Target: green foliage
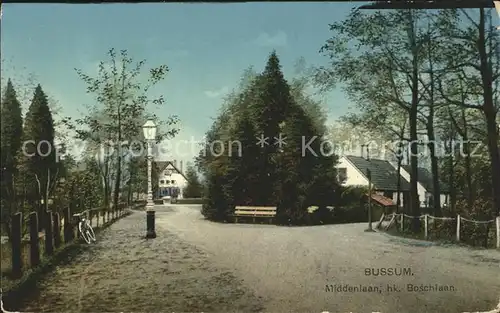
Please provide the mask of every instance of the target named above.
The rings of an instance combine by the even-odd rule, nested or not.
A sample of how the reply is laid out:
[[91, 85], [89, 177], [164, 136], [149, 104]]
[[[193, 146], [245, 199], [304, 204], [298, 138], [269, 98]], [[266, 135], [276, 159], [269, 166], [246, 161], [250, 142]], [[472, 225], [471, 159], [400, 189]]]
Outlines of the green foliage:
[[364, 202], [363, 200], [368, 192], [368, 187], [360, 186], [341, 186], [339, 193], [340, 195], [338, 205], [344, 207], [353, 205], [358, 206]]
[[56, 152], [57, 148], [54, 142], [55, 132], [52, 114], [48, 104], [48, 98], [40, 85], [38, 85], [35, 90], [32, 101], [25, 118], [23, 132], [24, 151], [20, 156], [21, 163], [19, 168], [21, 180], [26, 200], [34, 207], [43, 201], [45, 209], [48, 209], [48, 200], [53, 191], [56, 182], [57, 182], [60, 165], [56, 159]]
[[204, 192], [202, 209], [201, 212], [207, 219], [215, 221], [223, 221], [227, 220], [233, 208], [227, 201], [227, 195], [225, 194], [223, 186], [227, 183], [222, 175], [218, 175], [214, 173], [207, 179], [206, 192]]
[[183, 197], [186, 198], [200, 198], [202, 195], [203, 187], [199, 179], [198, 174], [193, 166], [188, 166], [186, 170], [187, 185], [183, 191]]
[[21, 147], [22, 125], [21, 105], [16, 96], [16, 92], [10, 79], [9, 79], [4, 93], [2, 98], [0, 115], [1, 119], [1, 158], [0, 165], [1, 175], [0, 188], [1, 214], [2, 226], [5, 232], [9, 233], [10, 229], [9, 225], [10, 219], [10, 215], [15, 209], [14, 205], [16, 197], [14, 183], [14, 179], [17, 172], [17, 156]]
[[[223, 110], [207, 133], [207, 142], [219, 140], [226, 144], [217, 151], [210, 151], [210, 146], [204, 147], [197, 160], [197, 165], [207, 179], [205, 198], [202, 212], [208, 219], [219, 220], [227, 219], [236, 205], [277, 206], [277, 222], [281, 224], [303, 224], [308, 222], [307, 207], [313, 203], [325, 205], [333, 200], [337, 185], [335, 175], [336, 157], [328, 151], [320, 149], [324, 126], [319, 104], [305, 94], [307, 82], [296, 80], [292, 95], [290, 86], [283, 76], [277, 55], [272, 51], [263, 73], [256, 75], [246, 75], [247, 79], [243, 79], [239, 92], [235, 92], [227, 99]], [[314, 141], [309, 145], [313, 153], [301, 151], [303, 136]], [[267, 137], [267, 144], [262, 147], [255, 144], [260, 136]], [[273, 142], [278, 138], [282, 138], [285, 144], [281, 147]]]
[[[87, 92], [95, 96], [96, 104], [88, 107], [88, 111], [86, 116], [73, 122], [69, 118], [65, 121], [68, 126], [77, 132], [77, 137], [86, 141], [94, 153], [104, 147], [105, 152], [99, 165], [105, 186], [105, 201], [107, 206], [113, 190], [113, 203], [115, 204], [119, 201], [118, 196], [125, 184], [123, 172], [124, 161], [128, 159], [127, 151], [136, 150], [145, 146], [142, 129], [143, 123], [147, 120], [152, 119], [158, 127], [156, 141], [171, 138], [177, 134], [178, 130], [175, 126], [178, 121], [177, 116], [170, 116], [165, 120], [161, 120], [147, 110], [152, 106], [163, 108], [165, 104], [163, 96], [151, 98], [150, 89], [166, 78], [169, 70], [165, 64], [149, 69], [147, 83], [140, 82], [139, 78], [145, 68], [146, 60], [141, 60], [135, 63], [126, 50], [122, 50], [118, 55], [114, 48], [108, 51], [109, 60], [100, 62], [97, 77], [92, 77], [77, 68], [76, 73], [87, 84]], [[139, 176], [142, 171], [137, 167], [144, 162], [138, 159], [136, 164], [131, 166], [132, 183], [136, 188], [143, 179]], [[131, 146], [131, 142], [136, 142], [136, 146]], [[153, 186], [156, 190], [158, 186]], [[130, 193], [131, 188], [127, 188]], [[84, 127], [75, 127], [79, 125]]]
[[[147, 180], [147, 160], [145, 156], [135, 157], [130, 159], [129, 164], [129, 170], [130, 178], [129, 185], [131, 193], [141, 194], [146, 192]], [[154, 175], [151, 176], [154, 177]]]
[[22, 118], [21, 105], [16, 96], [16, 92], [12, 83], [9, 79], [1, 103], [1, 131], [2, 135], [1, 140], [1, 163], [2, 165], [3, 175], [9, 173], [13, 176], [16, 165], [16, 156], [21, 146], [22, 124]]
[[[474, 10], [422, 10], [372, 11], [354, 10], [345, 20], [329, 25], [333, 35], [326, 42], [321, 51], [328, 59], [329, 65], [315, 69], [315, 81], [324, 91], [341, 84], [350, 99], [354, 101], [357, 112], [348, 114], [340, 119], [348, 124], [341, 130], [343, 136], [350, 132], [349, 127], [358, 127], [368, 133], [369, 140], [374, 137], [384, 142], [397, 140], [405, 142], [426, 138], [431, 142], [427, 144], [429, 155], [411, 159], [411, 167], [425, 166], [426, 156], [430, 160], [433, 179], [433, 190], [437, 198], [442, 190], [440, 181], [444, 181], [452, 187], [451, 203], [453, 215], [460, 200], [466, 200], [470, 212], [476, 200], [490, 203], [489, 199], [495, 199], [491, 205], [497, 208], [496, 214], [482, 205], [477, 205], [495, 216], [500, 211], [500, 177], [490, 174], [500, 172], [500, 159], [498, 147], [498, 103], [500, 54], [494, 49], [498, 44], [499, 36], [486, 9]], [[455, 140], [454, 148], [468, 154], [473, 149], [468, 140], [481, 141], [486, 149], [479, 152], [486, 157], [479, 158], [461, 155], [448, 149], [446, 157], [442, 155], [441, 146], [449, 140]], [[419, 215], [415, 202], [416, 196], [415, 184], [417, 177], [411, 176], [411, 215]], [[426, 147], [411, 145], [413, 154]], [[433, 213], [439, 216], [442, 210], [436, 204]], [[395, 147], [385, 147], [395, 153]], [[431, 141], [439, 142], [436, 148]]]

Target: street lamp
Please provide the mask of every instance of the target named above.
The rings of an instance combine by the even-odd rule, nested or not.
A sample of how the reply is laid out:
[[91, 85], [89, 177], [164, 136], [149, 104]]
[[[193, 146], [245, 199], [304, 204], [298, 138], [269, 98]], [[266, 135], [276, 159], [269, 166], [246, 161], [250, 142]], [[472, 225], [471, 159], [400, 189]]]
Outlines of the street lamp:
[[368, 187], [368, 228], [364, 231], [368, 232], [372, 232], [374, 231], [372, 225], [372, 183], [371, 170], [367, 168]]
[[154, 122], [149, 119], [143, 126], [144, 137], [147, 143], [147, 160], [148, 182], [148, 192], [146, 208], [146, 215], [147, 229], [146, 238], [156, 238], [155, 225], [155, 215], [153, 198], [152, 187], [152, 144], [156, 137], [156, 126]]

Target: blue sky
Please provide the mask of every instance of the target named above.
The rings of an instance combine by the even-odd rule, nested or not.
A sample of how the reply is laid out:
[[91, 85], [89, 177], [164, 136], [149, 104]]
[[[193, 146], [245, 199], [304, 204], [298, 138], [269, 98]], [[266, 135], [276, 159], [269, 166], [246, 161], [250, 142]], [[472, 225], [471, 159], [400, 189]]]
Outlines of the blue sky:
[[[147, 59], [149, 65], [167, 64], [171, 70], [168, 76], [154, 91], [165, 95], [166, 105], [157, 114], [164, 117], [173, 114], [179, 115], [181, 132], [176, 140], [182, 140], [193, 136], [201, 139], [219, 110], [223, 94], [237, 85], [244, 69], [253, 64], [258, 71], [262, 70], [270, 52], [275, 48], [280, 58], [286, 78], [293, 75], [294, 63], [303, 56], [308, 64], [324, 64], [327, 60], [317, 52], [330, 35], [328, 24], [345, 18], [352, 8], [363, 3], [303, 3], [173, 4], [102, 4], [98, 5], [26, 4], [5, 4], [1, 30], [2, 48], [2, 58], [8, 60], [10, 65], [2, 69], [2, 78], [22, 75], [12, 68], [24, 68], [26, 72], [34, 74], [46, 92], [58, 101], [62, 108], [61, 114], [77, 117], [84, 111], [83, 104], [94, 101], [85, 92], [85, 86], [76, 75], [74, 68], [79, 68], [90, 74], [95, 73], [98, 62], [106, 58], [106, 52], [113, 47], [118, 50], [127, 49], [134, 60]], [[329, 94], [325, 101], [325, 106], [330, 113], [330, 122], [347, 111], [348, 101], [338, 89]], [[183, 155], [178, 158], [189, 160], [189, 156]]]

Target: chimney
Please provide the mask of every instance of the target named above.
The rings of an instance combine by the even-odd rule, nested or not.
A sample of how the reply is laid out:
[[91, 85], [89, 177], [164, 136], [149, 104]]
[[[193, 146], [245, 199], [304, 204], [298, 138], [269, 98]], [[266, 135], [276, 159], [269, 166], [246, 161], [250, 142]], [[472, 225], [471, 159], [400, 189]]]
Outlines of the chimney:
[[183, 162], [181, 159], [180, 164], [180, 171], [182, 175], [183, 173]]

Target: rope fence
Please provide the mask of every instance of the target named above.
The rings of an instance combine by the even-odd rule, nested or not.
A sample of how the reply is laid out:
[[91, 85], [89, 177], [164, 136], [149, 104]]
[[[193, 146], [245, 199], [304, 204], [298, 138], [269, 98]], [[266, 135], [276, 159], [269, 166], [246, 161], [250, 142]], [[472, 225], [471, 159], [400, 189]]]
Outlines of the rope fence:
[[389, 229], [392, 225], [399, 222], [401, 232], [404, 232], [405, 228], [405, 218], [410, 219], [418, 219], [424, 221], [424, 236], [426, 240], [429, 238], [429, 220], [456, 221], [456, 233], [455, 238], [457, 242], [461, 241], [462, 224], [465, 222], [482, 225], [494, 224], [496, 229], [496, 248], [500, 250], [500, 215], [494, 219], [483, 221], [473, 220], [465, 218], [459, 215], [456, 217], [437, 217], [426, 214], [418, 216], [413, 216], [402, 213], [391, 213], [389, 214], [383, 214], [378, 224], [377, 223], [377, 228], [381, 227], [382, 223], [388, 219], [390, 219], [389, 224], [385, 228], [385, 230]]

